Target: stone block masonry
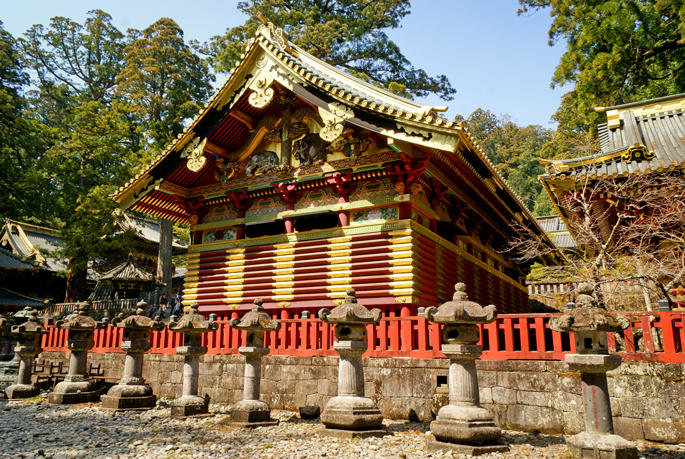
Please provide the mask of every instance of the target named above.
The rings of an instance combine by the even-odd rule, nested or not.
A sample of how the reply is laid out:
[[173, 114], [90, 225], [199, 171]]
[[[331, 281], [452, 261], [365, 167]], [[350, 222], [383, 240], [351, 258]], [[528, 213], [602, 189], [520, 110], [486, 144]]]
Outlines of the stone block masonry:
[[[580, 374], [571, 370], [564, 362], [533, 360], [478, 360], [481, 403], [492, 412], [498, 425], [505, 429], [574, 434], [583, 431], [583, 413]], [[629, 361], [607, 374], [616, 433], [630, 440], [644, 439], [669, 443], [685, 443], [685, 364], [671, 364]], [[366, 395], [374, 400], [385, 418], [398, 419], [407, 418], [412, 410], [424, 423], [433, 419], [433, 410], [441, 406], [441, 398], [447, 399], [438, 389], [438, 379], [446, 381], [449, 360], [443, 359], [374, 358], [363, 359]], [[301, 406], [312, 405], [324, 406], [337, 392], [337, 357], [266, 356], [263, 361], [261, 399], [275, 409], [297, 410]], [[244, 360], [241, 355], [204, 355], [200, 360], [199, 395], [209, 394], [213, 403], [231, 404], [242, 399]], [[177, 398], [182, 395], [182, 356], [171, 354], [144, 354], [143, 376], [158, 397]], [[115, 381], [121, 378], [125, 353], [120, 353], [89, 354], [90, 363], [100, 366], [108, 380]], [[44, 352], [38, 360], [67, 363], [70, 355], [60, 352]]]

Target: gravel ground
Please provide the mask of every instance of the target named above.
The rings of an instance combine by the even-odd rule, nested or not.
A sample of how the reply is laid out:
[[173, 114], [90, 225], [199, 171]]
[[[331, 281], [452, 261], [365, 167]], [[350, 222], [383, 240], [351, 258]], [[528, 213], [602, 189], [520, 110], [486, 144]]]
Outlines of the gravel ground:
[[[294, 412], [274, 411], [273, 416], [281, 421], [278, 426], [253, 429], [241, 429], [221, 422], [227, 418], [229, 407], [212, 404], [209, 416], [187, 419], [171, 418], [167, 407], [145, 412], [112, 413], [98, 408], [98, 404], [67, 406], [49, 405], [42, 401], [14, 401], [0, 400], [0, 458], [119, 458], [262, 458], [266, 459], [307, 458], [362, 458], [366, 459], [467, 457], [460, 455], [426, 453], [425, 440], [428, 425], [403, 421], [384, 421], [391, 434], [382, 438], [340, 440], [319, 436], [320, 421], [303, 421]], [[568, 458], [564, 436], [547, 435], [505, 431], [503, 440], [511, 445], [510, 452], [479, 456], [485, 458]], [[638, 442], [639, 458], [685, 458], [685, 444], [671, 445]]]

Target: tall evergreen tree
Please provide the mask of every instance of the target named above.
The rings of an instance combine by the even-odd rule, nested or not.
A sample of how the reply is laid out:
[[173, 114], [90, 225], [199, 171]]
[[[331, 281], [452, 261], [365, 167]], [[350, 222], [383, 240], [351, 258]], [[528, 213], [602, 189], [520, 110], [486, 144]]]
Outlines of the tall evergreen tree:
[[128, 43], [124, 51], [124, 67], [117, 77], [118, 87], [117, 94], [126, 102], [139, 127], [143, 129], [151, 150], [159, 152], [182, 130], [184, 119], [190, 118], [198, 112], [204, 102], [208, 99], [214, 77], [209, 71], [207, 63], [196, 55], [184, 41], [182, 29], [171, 19], [163, 18], [142, 31], [132, 29], [128, 31]]
[[455, 92], [446, 76], [431, 77], [423, 69], [416, 69], [384, 31], [400, 27], [400, 22], [410, 11], [410, 0], [250, 0], [239, 2], [237, 9], [251, 18], [242, 25], [229, 29], [224, 36], [216, 36], [198, 49], [211, 56], [216, 70], [226, 72], [238, 61], [244, 49], [244, 43], [255, 34], [259, 24], [258, 13], [275, 25], [284, 29], [294, 44], [330, 64], [341, 68], [353, 75], [406, 97], [423, 97], [434, 92], [445, 100], [451, 100]]
[[536, 176], [544, 172], [544, 167], [537, 161], [544, 146], [552, 139], [553, 131], [534, 125], [522, 127], [513, 122], [508, 115], [498, 117], [491, 112], [478, 109], [472, 113], [466, 121], [471, 132], [478, 141], [480, 146], [531, 211], [538, 215], [543, 215], [551, 213], [551, 205]]
[[32, 220], [41, 223], [40, 210], [44, 205], [40, 191], [46, 178], [36, 166], [40, 158], [42, 143], [38, 125], [25, 115], [26, 101], [23, 91], [30, 81], [25, 71], [16, 42], [12, 36], [4, 30], [2, 22], [0, 20], [0, 171], [0, 215], [15, 219]]

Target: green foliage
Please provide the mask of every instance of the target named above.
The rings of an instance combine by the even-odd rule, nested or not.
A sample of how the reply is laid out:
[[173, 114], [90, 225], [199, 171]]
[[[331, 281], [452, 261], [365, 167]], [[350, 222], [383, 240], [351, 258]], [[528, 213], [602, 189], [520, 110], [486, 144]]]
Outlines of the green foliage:
[[207, 64], [191, 51], [188, 45], [184, 42], [182, 29], [171, 19], [163, 18], [142, 31], [128, 30], [128, 43], [124, 51], [124, 67], [117, 77], [118, 87], [117, 94], [124, 100], [129, 103], [128, 107], [138, 126], [143, 129], [153, 151], [160, 152], [183, 128], [183, 120], [191, 117], [199, 111], [203, 102], [208, 98], [214, 76], [209, 72]]
[[[107, 237], [117, 231], [112, 213], [116, 204], [108, 198], [181, 130], [183, 121], [196, 113], [207, 98], [212, 78], [205, 63], [184, 44], [182, 30], [170, 19], [162, 19], [143, 31], [129, 30], [127, 38], [111, 24], [111, 17], [102, 11], [93, 10], [83, 25], [62, 17], [53, 18], [48, 26], [35, 25], [18, 41], [24, 61], [37, 77], [33, 89], [24, 96], [19, 89], [28, 82], [14, 43], [5, 31], [0, 31], [0, 114], [24, 129], [28, 135], [12, 134], [13, 139], [2, 139], [0, 165], [8, 170], [8, 188], [4, 175], [0, 181], [1, 208], [7, 215], [23, 219], [32, 212], [38, 215], [41, 223], [59, 230], [64, 245], [61, 256], [69, 259], [67, 278], [67, 301], [79, 300], [78, 292], [83, 286], [89, 261], [132, 248], [129, 237]], [[28, 210], [11, 214], [4, 206]], [[26, 194], [26, 190], [32, 190], [36, 196]]]
[[44, 179], [41, 171], [36, 169], [36, 164], [39, 160], [42, 143], [35, 123], [25, 116], [26, 101], [23, 96], [23, 88], [28, 84], [29, 80], [24, 68], [16, 42], [10, 33], [5, 31], [0, 20], [0, 171], [0, 215], [11, 218], [29, 220], [40, 222], [37, 211], [42, 205], [40, 186]]
[[545, 194], [537, 175], [544, 173], [544, 168], [538, 161], [543, 146], [552, 139], [553, 132], [536, 125], [521, 127], [516, 124], [507, 116], [498, 117], [491, 112], [478, 109], [470, 115], [467, 121], [471, 134], [476, 138], [486, 154], [495, 165], [529, 209], [538, 215], [545, 215], [551, 213], [551, 205], [548, 199], [544, 202], [538, 202], [540, 195]]
[[587, 154], [587, 150], [597, 147], [594, 128], [601, 119], [594, 107], [609, 106], [685, 92], [685, 0], [519, 0], [521, 7], [519, 14], [531, 13], [547, 7], [553, 20], [549, 33], [549, 42], [551, 46], [565, 38], [566, 50], [552, 78], [552, 86], [574, 84], [574, 90], [565, 96], [554, 119], [559, 122], [558, 134], [544, 156], [550, 158], [557, 158]]
[[250, 0], [238, 3], [238, 9], [250, 17], [244, 24], [227, 30], [225, 36], [216, 36], [199, 48], [202, 52], [211, 56], [216, 70], [226, 72], [230, 70], [239, 59], [244, 50], [244, 43], [255, 34], [259, 25], [258, 14], [286, 32], [294, 44], [330, 64], [341, 68], [355, 76], [406, 97], [423, 97], [433, 92], [445, 100], [451, 100], [455, 92], [446, 76], [431, 77], [424, 70], [415, 68], [383, 30], [398, 28], [402, 18], [409, 14], [410, 5], [409, 0]]

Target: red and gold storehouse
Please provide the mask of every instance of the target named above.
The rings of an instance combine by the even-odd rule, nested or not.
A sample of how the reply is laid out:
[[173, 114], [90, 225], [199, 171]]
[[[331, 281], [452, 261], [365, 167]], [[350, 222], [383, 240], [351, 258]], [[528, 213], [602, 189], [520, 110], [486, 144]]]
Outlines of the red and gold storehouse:
[[223, 315], [249, 310], [255, 297], [264, 299], [264, 307], [274, 315], [286, 309], [285, 317], [297, 317], [301, 311], [333, 307], [351, 286], [364, 306], [381, 308], [387, 315], [415, 315], [418, 307], [436, 305], [452, 297], [456, 281], [466, 282], [470, 298], [482, 304], [496, 304], [500, 312], [527, 312], [527, 291], [523, 284], [527, 267], [515, 265], [499, 252], [517, 234], [510, 224], [515, 220], [528, 227], [542, 240], [548, 237], [475, 142], [465, 125], [446, 120], [438, 113], [445, 110], [414, 103], [359, 80], [319, 60], [289, 42], [281, 30], [263, 24], [230, 77], [191, 124], [162, 155], [113, 196], [123, 210], [132, 209], [191, 225], [192, 237], [182, 302], [186, 307], [197, 300], [202, 312]]

